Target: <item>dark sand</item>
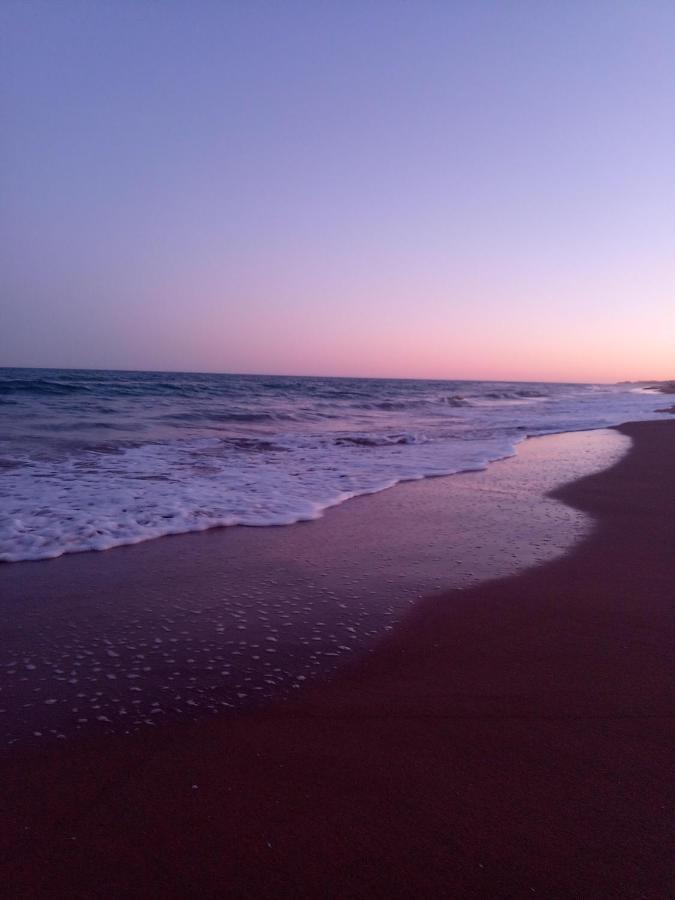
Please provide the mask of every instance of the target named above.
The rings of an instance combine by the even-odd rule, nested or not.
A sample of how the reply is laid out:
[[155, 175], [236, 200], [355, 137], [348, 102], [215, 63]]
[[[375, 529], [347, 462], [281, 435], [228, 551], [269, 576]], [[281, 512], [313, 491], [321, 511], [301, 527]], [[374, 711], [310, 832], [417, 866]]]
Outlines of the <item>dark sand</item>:
[[299, 698], [258, 711], [117, 737], [102, 736], [22, 749], [3, 761], [2, 876], [6, 896], [465, 897], [669, 897], [672, 859], [670, 782], [672, 735], [672, 611], [674, 566], [675, 422], [624, 425], [635, 446], [615, 467], [558, 490], [559, 499], [596, 517], [597, 528], [565, 556], [517, 575], [435, 596], [420, 603], [374, 652], [330, 681], [299, 692]]

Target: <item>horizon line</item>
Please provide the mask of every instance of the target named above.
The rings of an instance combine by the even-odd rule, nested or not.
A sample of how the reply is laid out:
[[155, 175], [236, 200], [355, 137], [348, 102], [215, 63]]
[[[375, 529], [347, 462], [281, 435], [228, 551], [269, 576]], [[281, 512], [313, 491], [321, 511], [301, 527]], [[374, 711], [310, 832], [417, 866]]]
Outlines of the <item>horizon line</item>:
[[577, 385], [596, 384], [631, 384], [664, 383], [672, 380], [659, 378], [647, 379], [632, 379], [589, 381], [509, 378], [471, 378], [400, 376], [302, 374], [270, 372], [236, 372], [216, 370], [151, 369], [94, 367], [78, 366], [14, 366], [0, 365], [0, 370], [66, 371], [79, 372], [104, 372], [138, 374], [209, 375], [217, 375], [233, 377], [245, 377], [317, 379], [391, 381], [465, 382], [540, 383]]

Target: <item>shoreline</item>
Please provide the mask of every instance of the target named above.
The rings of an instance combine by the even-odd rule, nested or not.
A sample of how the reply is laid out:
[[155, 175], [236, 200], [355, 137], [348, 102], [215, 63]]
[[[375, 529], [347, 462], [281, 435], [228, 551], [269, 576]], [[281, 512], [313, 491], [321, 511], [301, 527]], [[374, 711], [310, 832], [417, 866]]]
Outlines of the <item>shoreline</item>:
[[[154, 541], [170, 538], [184, 538], [188, 536], [233, 529], [267, 529], [306, 524], [317, 521], [335, 509], [356, 500], [372, 497], [410, 483], [468, 475], [478, 472], [487, 472], [492, 465], [517, 457], [521, 445], [530, 440], [576, 434], [586, 434], [614, 430], [614, 426], [599, 425], [594, 427], [577, 429], [569, 431], [549, 431], [538, 434], [528, 434], [523, 432], [522, 436], [514, 437], [509, 449], [474, 466], [435, 473], [401, 477], [384, 486], [349, 494], [342, 498], [318, 505], [316, 515], [298, 518], [287, 522], [250, 524], [240, 522], [224, 525], [211, 525], [204, 528], [171, 531], [121, 543], [117, 543], [104, 547], [92, 547], [74, 550], [67, 550], [54, 555], [19, 558], [0, 558], [0, 570], [3, 566], [30, 563], [43, 563], [59, 560], [65, 556], [75, 556], [85, 553], [103, 553], [137, 546]], [[672, 413], [675, 407], [667, 409], [657, 409], [656, 412]]]
[[670, 820], [665, 798], [670, 770], [672, 678], [671, 625], [675, 423], [662, 421], [619, 426], [634, 443], [614, 466], [557, 489], [554, 497], [594, 518], [595, 526], [569, 552], [516, 574], [438, 594], [419, 602], [373, 652], [329, 681], [310, 686], [288, 704], [185, 727], [67, 745], [4, 762], [7, 822], [2, 844], [6, 884], [14, 896], [38, 895], [48, 890], [72, 895], [255, 896], [570, 896], [667, 897], [670, 883]]
[[510, 574], [564, 553], [593, 528], [590, 518], [546, 496], [554, 487], [615, 463], [631, 442], [613, 430], [596, 430], [547, 436], [521, 444], [520, 453], [479, 472], [406, 482], [388, 491], [350, 500], [316, 521], [286, 528], [214, 530], [90, 554], [71, 554], [52, 561], [24, 562], [0, 569], [2, 663], [6, 684], [0, 704], [0, 755], [15, 742], [62, 740], [91, 731], [110, 733], [157, 726], [161, 722], [239, 710], [293, 692], [318, 676], [323, 678], [375, 646], [423, 596]]

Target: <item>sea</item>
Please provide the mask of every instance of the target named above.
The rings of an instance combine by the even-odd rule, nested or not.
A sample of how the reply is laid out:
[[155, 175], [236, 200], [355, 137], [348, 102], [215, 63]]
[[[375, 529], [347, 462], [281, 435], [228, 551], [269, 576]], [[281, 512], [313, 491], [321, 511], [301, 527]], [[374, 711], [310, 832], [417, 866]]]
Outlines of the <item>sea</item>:
[[227, 526], [279, 526], [315, 519], [327, 509], [356, 496], [384, 490], [402, 481], [482, 469], [514, 453], [519, 442], [530, 436], [607, 427], [631, 420], [656, 419], [665, 399], [642, 384], [582, 384], [310, 377], [154, 372], [0, 368], [0, 562], [50, 559], [68, 553], [103, 550], [177, 534]]

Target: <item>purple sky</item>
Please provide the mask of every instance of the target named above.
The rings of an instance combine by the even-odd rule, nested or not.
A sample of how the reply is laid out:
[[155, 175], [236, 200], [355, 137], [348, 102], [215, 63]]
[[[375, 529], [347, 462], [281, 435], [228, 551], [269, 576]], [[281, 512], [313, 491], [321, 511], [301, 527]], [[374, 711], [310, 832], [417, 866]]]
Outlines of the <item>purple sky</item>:
[[675, 377], [675, 2], [561, 1], [437, 2], [139, 2], [2, 1], [0, 12], [2, 246], [0, 364], [370, 375], [601, 380]]

